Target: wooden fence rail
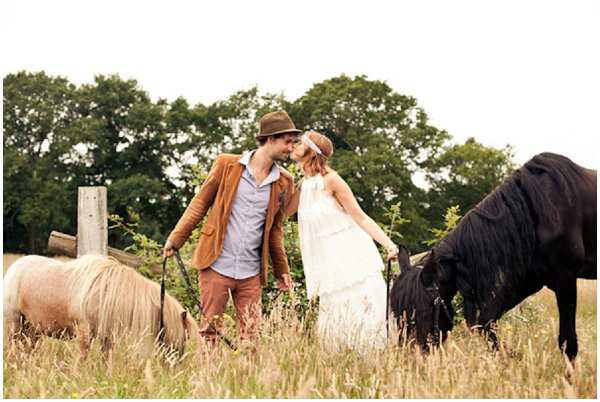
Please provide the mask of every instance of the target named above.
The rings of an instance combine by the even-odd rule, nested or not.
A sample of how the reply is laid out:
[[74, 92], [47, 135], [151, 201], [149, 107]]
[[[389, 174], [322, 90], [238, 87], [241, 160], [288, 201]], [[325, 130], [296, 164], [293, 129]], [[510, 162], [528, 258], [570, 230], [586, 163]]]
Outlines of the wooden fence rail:
[[[77, 257], [77, 237], [56, 231], [52, 231], [48, 241], [48, 251], [54, 254], [63, 255], [75, 258]], [[143, 262], [141, 258], [133, 254], [117, 249], [108, 246], [108, 256], [112, 256], [122, 263], [131, 267], [136, 268], [142, 265]]]

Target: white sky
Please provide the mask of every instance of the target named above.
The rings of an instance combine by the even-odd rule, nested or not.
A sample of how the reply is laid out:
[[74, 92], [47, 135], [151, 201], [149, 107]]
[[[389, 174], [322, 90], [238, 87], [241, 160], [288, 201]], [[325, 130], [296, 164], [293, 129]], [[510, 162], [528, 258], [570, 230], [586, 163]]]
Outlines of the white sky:
[[18, 1], [4, 1], [0, 4], [1, 76], [23, 69], [65, 76], [75, 83], [91, 82], [95, 74], [119, 73], [123, 78], [134, 78], [154, 99], [184, 97], [191, 103], [209, 104], [255, 84], [264, 92], [284, 93], [290, 101], [301, 95], [315, 83], [345, 73], [349, 75], [364, 74], [370, 79], [384, 80], [398, 92], [416, 97], [436, 127], [448, 130], [460, 143], [471, 135], [486, 145], [500, 147], [511, 143], [516, 149], [516, 162], [523, 163], [537, 152], [550, 151], [563, 153], [581, 165], [597, 168], [600, 101], [600, 1], [361, 1], [166, 1], [162, 2], [120, 1]]

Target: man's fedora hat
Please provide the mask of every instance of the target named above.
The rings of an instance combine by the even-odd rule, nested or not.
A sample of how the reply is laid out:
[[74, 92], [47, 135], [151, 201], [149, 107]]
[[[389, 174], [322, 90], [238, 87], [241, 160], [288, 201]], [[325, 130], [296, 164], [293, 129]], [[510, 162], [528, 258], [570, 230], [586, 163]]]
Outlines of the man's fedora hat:
[[302, 131], [297, 129], [288, 114], [284, 111], [276, 111], [274, 112], [268, 113], [261, 117], [259, 124], [259, 133], [255, 136], [258, 138], [266, 137], [278, 134], [289, 133], [301, 133]]

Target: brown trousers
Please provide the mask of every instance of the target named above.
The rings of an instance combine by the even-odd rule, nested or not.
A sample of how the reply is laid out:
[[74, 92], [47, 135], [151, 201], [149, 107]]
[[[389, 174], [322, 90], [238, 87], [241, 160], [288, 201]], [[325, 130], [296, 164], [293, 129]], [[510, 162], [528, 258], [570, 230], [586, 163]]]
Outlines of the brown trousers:
[[200, 335], [213, 344], [217, 341], [215, 332], [210, 328], [208, 320], [210, 320], [216, 328], [220, 329], [222, 325], [222, 315], [229, 299], [229, 292], [231, 292], [236, 312], [236, 320], [241, 339], [253, 339], [257, 338], [261, 315], [261, 291], [260, 274], [244, 279], [234, 279], [223, 275], [210, 268], [199, 271], [199, 286], [201, 294], [201, 301], [204, 312], [199, 330]]

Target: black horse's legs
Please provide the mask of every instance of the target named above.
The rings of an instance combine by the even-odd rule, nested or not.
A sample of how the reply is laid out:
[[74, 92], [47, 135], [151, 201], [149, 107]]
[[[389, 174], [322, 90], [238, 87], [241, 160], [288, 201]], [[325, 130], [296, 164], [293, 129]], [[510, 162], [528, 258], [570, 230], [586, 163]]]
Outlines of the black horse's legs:
[[486, 340], [490, 343], [493, 350], [495, 351], [499, 350], [499, 343], [498, 338], [492, 323], [489, 323], [483, 327], [483, 334]]
[[498, 338], [493, 327], [496, 319], [496, 314], [486, 311], [482, 311], [477, 317], [477, 310], [473, 302], [465, 299], [464, 302], [464, 313], [467, 324], [471, 329], [477, 329], [480, 334], [489, 342], [494, 350], [498, 350], [499, 347]]
[[464, 316], [468, 326], [470, 328], [476, 325], [477, 321], [477, 311], [473, 302], [467, 299], [464, 299], [463, 304], [464, 312]]
[[499, 341], [497, 335], [495, 331], [495, 318], [487, 317], [483, 314], [479, 318], [479, 322], [484, 324], [481, 324], [477, 327], [479, 332], [490, 345], [494, 351], [499, 350]]
[[578, 352], [578, 348], [576, 330], [576, 313], [577, 287], [576, 278], [574, 274], [570, 272], [566, 272], [560, 275], [555, 285], [555, 291], [559, 313], [559, 334], [558, 338], [559, 348], [564, 351], [571, 361], [574, 359]]

